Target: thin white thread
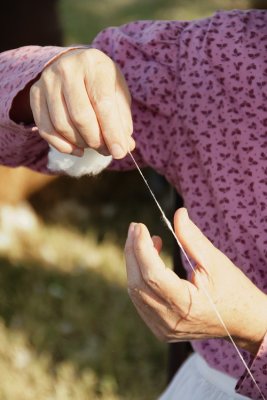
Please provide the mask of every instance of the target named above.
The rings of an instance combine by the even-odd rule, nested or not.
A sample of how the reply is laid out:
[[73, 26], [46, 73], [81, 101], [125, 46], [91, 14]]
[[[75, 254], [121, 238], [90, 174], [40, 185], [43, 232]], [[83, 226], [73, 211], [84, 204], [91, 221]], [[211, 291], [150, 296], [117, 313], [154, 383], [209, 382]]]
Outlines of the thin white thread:
[[[247, 364], [242, 355], [236, 344], [227, 327], [222, 317], [205, 286], [201, 276], [199, 276], [200, 284], [209, 302], [219, 321], [223, 327], [232, 344], [236, 351], [244, 366], [252, 380], [255, 386], [258, 390], [263, 400], [267, 400], [266, 399], [255, 379]], [[171, 232], [190, 266], [193, 272], [195, 273], [195, 269], [188, 257], [186, 252], [183, 247], [176, 235], [171, 223], [166, 216], [163, 210], [155, 196], [147, 181], [142, 172], [135, 159], [130, 151], [128, 151], [129, 154], [144, 182], [147, 187], [159, 210], [161, 214], [164, 221]]]

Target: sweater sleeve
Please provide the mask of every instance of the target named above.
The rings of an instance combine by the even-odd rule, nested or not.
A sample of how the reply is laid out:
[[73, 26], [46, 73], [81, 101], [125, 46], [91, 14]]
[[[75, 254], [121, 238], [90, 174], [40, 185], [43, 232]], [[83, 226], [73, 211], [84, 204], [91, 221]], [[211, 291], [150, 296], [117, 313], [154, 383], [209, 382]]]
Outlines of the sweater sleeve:
[[47, 161], [48, 145], [38, 134], [33, 126], [18, 124], [11, 120], [10, 115], [10, 111], [13, 100], [20, 91], [30, 82], [36, 78], [42, 72], [46, 65], [59, 55], [71, 49], [72, 48], [27, 46], [20, 48], [4, 52], [0, 54], [0, 149], [0, 163], [9, 167], [25, 166], [38, 171], [45, 172], [50, 172], [47, 168]]
[[[257, 355], [253, 358], [248, 366], [262, 393], [265, 399], [267, 395], [267, 332], [263, 341], [258, 351]], [[262, 400], [263, 397], [260, 394], [250, 376], [246, 370], [238, 381], [236, 387], [236, 391], [239, 393], [255, 400]]]

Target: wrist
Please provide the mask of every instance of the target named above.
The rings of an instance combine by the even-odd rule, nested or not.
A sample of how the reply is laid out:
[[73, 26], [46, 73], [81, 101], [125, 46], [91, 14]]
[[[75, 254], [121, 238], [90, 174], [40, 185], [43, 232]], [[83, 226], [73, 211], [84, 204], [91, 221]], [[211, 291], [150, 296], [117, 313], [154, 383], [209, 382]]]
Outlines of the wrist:
[[246, 327], [236, 340], [237, 345], [241, 348], [250, 352], [254, 356], [257, 354], [261, 344], [267, 332], [267, 296], [262, 292], [258, 290], [258, 294], [257, 298], [250, 298], [250, 305], [247, 309]]

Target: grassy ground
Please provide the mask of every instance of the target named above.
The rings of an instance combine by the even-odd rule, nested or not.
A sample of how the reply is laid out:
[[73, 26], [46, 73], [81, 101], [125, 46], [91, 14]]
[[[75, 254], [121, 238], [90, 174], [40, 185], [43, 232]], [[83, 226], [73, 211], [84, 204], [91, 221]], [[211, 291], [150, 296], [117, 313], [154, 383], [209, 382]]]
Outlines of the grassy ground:
[[210, 15], [219, 9], [247, 8], [251, 3], [247, 0], [191, 0], [190, 2], [186, 0], [89, 0], [79, 0], [75, 1], [69, 0], [61, 0], [60, 5], [60, 11], [64, 28], [66, 33], [65, 38], [67, 43], [87, 43], [102, 29], [108, 26], [123, 24], [127, 22], [139, 19], [176, 19], [183, 20], [201, 18]]
[[[0, 211], [0, 399], [7, 400], [88, 400], [154, 400], [165, 385], [166, 375], [166, 346], [157, 342], [137, 316], [127, 296], [122, 249], [128, 224], [132, 220], [145, 222], [153, 232], [164, 236], [169, 250], [172, 244], [160, 220], [157, 212], [139, 177], [134, 172], [121, 175], [106, 173], [99, 178], [75, 180], [63, 178], [52, 183], [42, 192], [30, 200], [35, 212], [23, 206], [16, 208], [4, 207]], [[129, 0], [60, 0], [60, 10], [66, 43], [89, 42], [100, 29], [108, 25], [117, 25], [134, 19], [171, 18], [187, 19], [205, 16], [222, 7], [222, 2], [218, 1]], [[245, 1], [223, 1], [223, 7], [239, 7], [248, 5]], [[170, 195], [164, 186], [164, 195], [159, 198], [168, 210]], [[164, 257], [171, 264], [167, 251]]]
[[[155, 399], [165, 385], [166, 377], [166, 346], [158, 342], [139, 319], [127, 295], [122, 248], [128, 224], [131, 220], [144, 221], [153, 232], [164, 236], [166, 232], [156, 209], [152, 208], [149, 195], [144, 191], [139, 177], [134, 173], [123, 173], [119, 181], [116, 173], [105, 173], [101, 178], [74, 180], [63, 178], [50, 184], [45, 190], [32, 198], [31, 203], [35, 210], [21, 205], [16, 208], [4, 207], [0, 210], [0, 370], [1, 375], [0, 398], [11, 400], [53, 399], [60, 400], [85, 400], [90, 399], [117, 400], [121, 399], [142, 400]], [[160, 199], [168, 207], [168, 196]], [[170, 257], [165, 253], [164, 257], [171, 266]]]
[[[0, 299], [0, 371], [1, 377], [0, 398], [9, 400], [54, 399], [110, 399], [154, 399], [164, 385], [165, 375], [165, 360], [164, 347], [155, 340], [137, 316], [129, 300], [125, 287], [125, 276], [123, 258], [115, 229], [110, 230], [107, 237], [98, 238], [94, 231], [94, 221], [87, 210], [74, 202], [61, 202], [60, 210], [54, 209], [50, 223], [45, 223], [36, 218], [27, 208], [3, 208], [1, 212], [2, 230], [1, 244]], [[79, 227], [80, 218], [88, 225], [87, 229]], [[58, 225], [56, 219], [65, 221], [65, 225]], [[72, 210], [71, 223], [69, 217], [70, 206]], [[49, 213], [45, 219], [49, 222]]]

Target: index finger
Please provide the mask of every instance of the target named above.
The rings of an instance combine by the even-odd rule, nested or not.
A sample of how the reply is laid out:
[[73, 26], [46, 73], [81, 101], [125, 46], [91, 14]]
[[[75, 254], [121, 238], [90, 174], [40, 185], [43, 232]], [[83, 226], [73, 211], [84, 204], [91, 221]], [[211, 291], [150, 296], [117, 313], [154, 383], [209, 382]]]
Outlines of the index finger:
[[101, 129], [102, 136], [108, 149], [114, 158], [118, 159], [122, 158], [127, 154], [129, 145], [127, 135], [123, 132], [123, 128], [120, 117], [116, 95], [116, 70], [112, 63], [107, 70], [107, 65], [103, 63], [99, 63], [93, 79], [92, 76], [88, 76], [85, 80], [86, 86], [91, 103], [93, 107], [99, 124]]

